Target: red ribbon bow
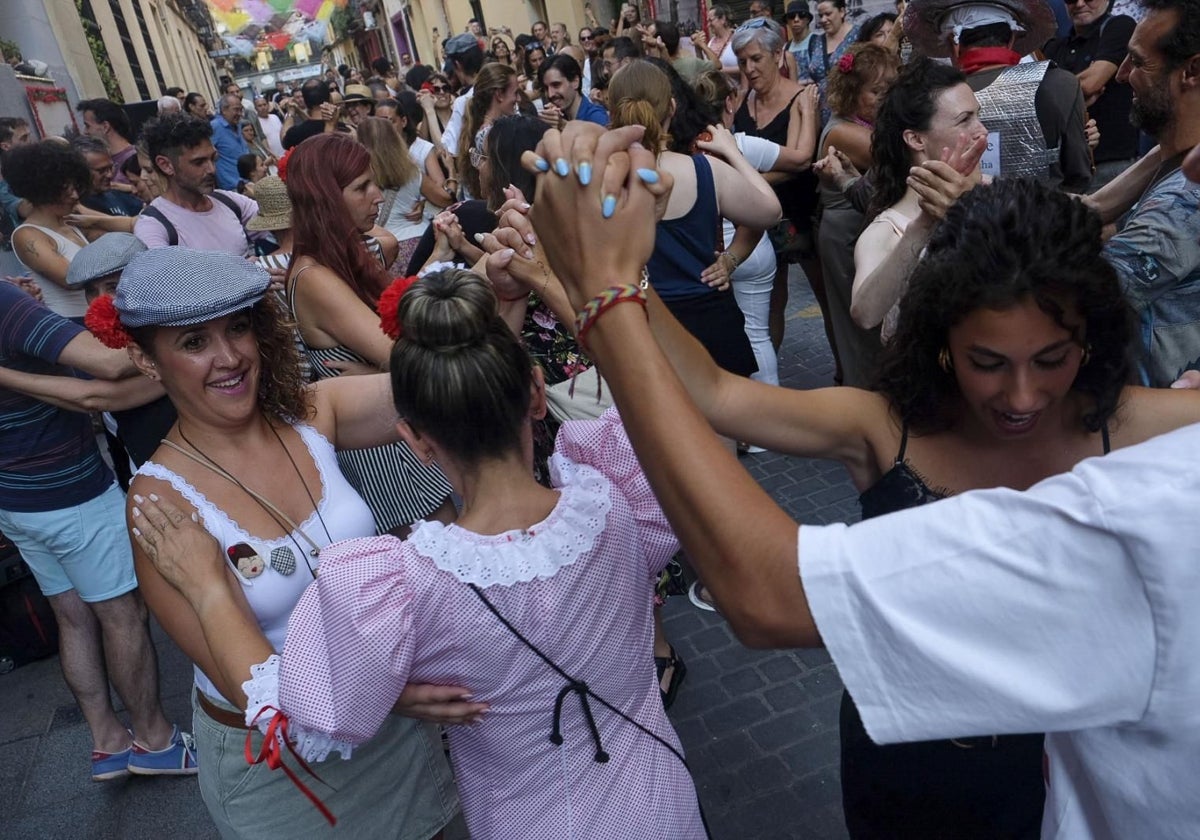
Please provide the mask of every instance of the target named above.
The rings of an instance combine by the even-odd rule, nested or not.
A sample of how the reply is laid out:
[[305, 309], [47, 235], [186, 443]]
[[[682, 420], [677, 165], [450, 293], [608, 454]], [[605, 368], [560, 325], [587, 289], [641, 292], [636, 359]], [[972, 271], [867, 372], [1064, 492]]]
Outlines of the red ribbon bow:
[[264, 713], [272, 711], [276, 713], [269, 723], [258, 756], [253, 755], [252, 742], [253, 728], [247, 734], [245, 744], [245, 757], [248, 764], [253, 765], [264, 763], [272, 770], [282, 768], [286, 775], [320, 812], [331, 826], [336, 825], [337, 819], [328, 808], [300, 779], [293, 770], [284, 763], [281, 745], [285, 746], [306, 773], [329, 787], [308, 765], [292, 746], [287, 733], [288, 718], [282, 711], [273, 706], [264, 706], [255, 716], [251, 724], [255, 726], [258, 720]]

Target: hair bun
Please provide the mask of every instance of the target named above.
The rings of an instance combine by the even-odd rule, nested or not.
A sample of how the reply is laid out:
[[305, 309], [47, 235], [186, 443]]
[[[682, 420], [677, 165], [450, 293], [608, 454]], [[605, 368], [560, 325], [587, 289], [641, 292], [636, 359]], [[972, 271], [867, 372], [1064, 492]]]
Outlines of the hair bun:
[[490, 287], [483, 279], [472, 273], [461, 269], [446, 269], [428, 274], [409, 289], [400, 300], [399, 319], [404, 340], [433, 351], [452, 352], [481, 344], [492, 328], [496, 318], [496, 298]]

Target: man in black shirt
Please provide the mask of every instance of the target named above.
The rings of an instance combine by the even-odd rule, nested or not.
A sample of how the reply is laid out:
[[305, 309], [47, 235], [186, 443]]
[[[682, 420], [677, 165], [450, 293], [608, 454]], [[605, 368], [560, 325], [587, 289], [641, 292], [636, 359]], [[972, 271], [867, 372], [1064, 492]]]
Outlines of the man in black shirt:
[[292, 148], [304, 140], [328, 131], [340, 130], [337, 124], [338, 108], [331, 103], [328, 84], [320, 79], [308, 79], [301, 87], [301, 92], [307, 112], [307, 119], [294, 125], [285, 132], [282, 143], [285, 150]]
[[1129, 15], [1112, 15], [1112, 0], [1077, 0], [1068, 7], [1073, 26], [1069, 36], [1049, 40], [1044, 50], [1045, 56], [1062, 68], [1076, 74], [1083, 92], [1089, 115], [1096, 120], [1100, 135], [1099, 145], [1094, 151], [1095, 173], [1088, 191], [1095, 191], [1124, 171], [1138, 158], [1138, 133], [1129, 120], [1132, 104], [1132, 90], [1128, 84], [1117, 83], [1115, 76], [1125, 58], [1136, 23]]

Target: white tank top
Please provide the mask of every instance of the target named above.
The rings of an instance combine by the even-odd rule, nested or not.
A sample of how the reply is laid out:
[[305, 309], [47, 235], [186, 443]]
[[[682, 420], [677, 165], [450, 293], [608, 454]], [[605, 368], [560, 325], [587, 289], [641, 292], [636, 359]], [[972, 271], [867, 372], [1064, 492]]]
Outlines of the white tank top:
[[[238, 543], [249, 544], [268, 563], [262, 573], [248, 580], [238, 575], [242, 588], [264, 634], [277, 651], [282, 651], [291, 613], [303, 593], [314, 580], [319, 558], [310, 557], [311, 546], [294, 531], [295, 542], [287, 536], [268, 540], [253, 537], [225, 512], [219, 509], [180, 475], [150, 460], [137, 473], [167, 482], [195, 508], [205, 529], [214, 536], [223, 551]], [[318, 468], [321, 480], [321, 493], [318, 505], [320, 517], [315, 512], [298, 526], [319, 548], [340, 540], [376, 535], [374, 520], [369, 508], [340, 472], [332, 444], [320, 433], [308, 425], [295, 425], [296, 429]], [[295, 569], [285, 575], [270, 565], [272, 549], [288, 548], [295, 559]], [[213, 699], [226, 700], [199, 667], [194, 667], [194, 680], [199, 689]]]
[[[42, 292], [45, 305], [58, 315], [69, 318], [81, 318], [86, 312], [87, 304], [83, 289], [67, 290], [56, 283], [32, 270], [21, 260], [22, 264], [29, 270]], [[83, 247], [52, 229], [28, 223], [17, 227], [13, 233], [27, 227], [37, 230], [47, 235], [54, 241], [57, 252], [70, 262]], [[71, 228], [86, 243], [86, 237], [77, 229]], [[20, 251], [15, 252], [20, 261]]]

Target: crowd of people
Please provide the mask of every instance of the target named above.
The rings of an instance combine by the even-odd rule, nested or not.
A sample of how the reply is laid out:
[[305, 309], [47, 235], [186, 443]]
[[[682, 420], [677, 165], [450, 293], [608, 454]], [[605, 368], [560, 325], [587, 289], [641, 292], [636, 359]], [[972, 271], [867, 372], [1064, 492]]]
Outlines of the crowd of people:
[[[1104, 0], [1076, 0], [1063, 27], [1045, 0], [900, 0], [896, 12], [856, 21], [844, 0], [754, 2], [744, 22], [718, 3], [694, 34], [627, 3], [607, 26], [533, 23], [527, 35], [473, 21], [439, 44], [435, 65], [383, 59], [258, 91], [229, 80], [216, 102], [174, 87], [136, 131], [123, 107], [102, 98], [79, 102], [80, 134], [37, 139], [21, 117], [0, 117], [0, 231], [29, 274], [0, 284], [0, 530], [19, 547], [60, 622], [62, 670], [93, 736], [92, 778], [193, 773], [222, 837], [439, 837], [460, 810], [474, 838], [706, 838], [709, 828], [669, 711], [687, 672], [661, 625], [661, 600], [673, 591], [722, 616], [749, 647], [827, 646], [847, 687], [840, 712], [842, 804], [850, 837], [1189, 837], [1200, 818], [1200, 796], [1188, 773], [1200, 758], [1200, 673], [1190, 649], [1200, 638], [1200, 578], [1189, 559], [1200, 390], [1200, 1], [1142, 0], [1129, 17]], [[842, 462], [860, 493], [863, 524], [799, 528], [736, 461], [761, 450]], [[814, 292], [836, 367], [830, 387], [807, 391], [781, 387], [789, 278], [801, 273]], [[195, 665], [192, 733], [162, 715], [147, 610]]]

